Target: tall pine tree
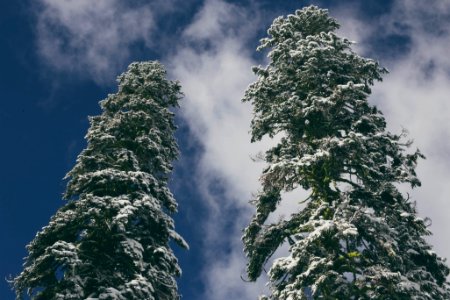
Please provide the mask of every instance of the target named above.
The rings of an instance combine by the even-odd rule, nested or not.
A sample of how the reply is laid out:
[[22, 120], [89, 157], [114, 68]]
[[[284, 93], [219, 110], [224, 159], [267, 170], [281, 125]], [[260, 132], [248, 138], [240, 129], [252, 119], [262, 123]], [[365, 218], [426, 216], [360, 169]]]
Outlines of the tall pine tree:
[[168, 176], [172, 168], [171, 162], [178, 156], [178, 150], [174, 135], [174, 115], [168, 108], [177, 106], [181, 94], [179, 83], [168, 81], [162, 65], [156, 62], [132, 63], [127, 71], [118, 78], [119, 88], [117, 93], [100, 102], [103, 111], [101, 115], [90, 118], [90, 128], [86, 136], [88, 143], [87, 148], [79, 155], [75, 166], [66, 176], [69, 180], [65, 195], [67, 202], [27, 247], [29, 254], [24, 265], [24, 271], [13, 281], [19, 300], [26, 292], [33, 299], [102, 299], [117, 300], [144, 299], [167, 300], [179, 299], [175, 277], [181, 273], [177, 260], [169, 246], [170, 239], [187, 249], [187, 244], [174, 230], [174, 223], [170, 215], [176, 211], [177, 204], [168, 188]]
[[[386, 72], [377, 62], [361, 57], [352, 51], [351, 42], [334, 34], [340, 25], [326, 11], [312, 5], [290, 15], [275, 19], [258, 49], [269, 49], [270, 62], [267, 67], [254, 67], [258, 79], [247, 89], [244, 100], [253, 104], [252, 141], [258, 141], [264, 136], [281, 135], [281, 142], [266, 152], [265, 159], [268, 164], [261, 177], [262, 190], [255, 199], [256, 213], [244, 233], [243, 240], [248, 258], [247, 273], [251, 280], [257, 280], [268, 260], [284, 242], [289, 243], [289, 256], [274, 259], [269, 272], [271, 295], [263, 299], [357, 299], [450, 299], [447, 277], [449, 269], [424, 240], [424, 236], [430, 235], [426, 222], [417, 216], [415, 205], [397, 189], [398, 184], [407, 183], [413, 187], [421, 185], [415, 173], [416, 162], [422, 156], [419, 151], [407, 152], [410, 142], [404, 142], [404, 134], [397, 135], [386, 131], [386, 122], [380, 111], [367, 100], [374, 82], [381, 80], [381, 75]], [[305, 207], [293, 213], [289, 218], [269, 225], [266, 218], [278, 207], [282, 192], [302, 188], [309, 192], [309, 197], [304, 200]]]

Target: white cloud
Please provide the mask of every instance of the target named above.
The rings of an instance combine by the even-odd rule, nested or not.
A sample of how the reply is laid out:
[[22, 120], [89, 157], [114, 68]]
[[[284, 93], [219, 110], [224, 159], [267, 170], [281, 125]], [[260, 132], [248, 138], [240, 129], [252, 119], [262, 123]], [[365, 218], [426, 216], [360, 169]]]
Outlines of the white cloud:
[[69, 71], [87, 75], [99, 82], [108, 81], [115, 76], [117, 72], [129, 58], [131, 44], [138, 42], [144, 42], [147, 46], [152, 43], [151, 34], [154, 24], [154, 17], [149, 5], [135, 6], [130, 6], [119, 0], [40, 0], [40, 6], [37, 17], [37, 44], [39, 53], [47, 64], [59, 71]]
[[[235, 34], [228, 31], [231, 25], [242, 18], [234, 13], [244, 9], [221, 1], [206, 1], [204, 8], [198, 13], [193, 23], [186, 30], [183, 37], [187, 41], [186, 46], [180, 48], [176, 55], [169, 59], [169, 67], [176, 78], [180, 80], [186, 97], [183, 101], [181, 113], [189, 124], [190, 128], [206, 149], [199, 169], [215, 178], [220, 178], [230, 190], [226, 191], [228, 197], [248, 197], [249, 185], [255, 187], [258, 173], [250, 159], [250, 155], [257, 152], [258, 146], [250, 144], [249, 129], [251, 110], [250, 105], [241, 103], [241, 99], [246, 88], [254, 79], [251, 68], [255, 63], [251, 58], [251, 51], [245, 48], [249, 32], [245, 30], [239, 34]], [[208, 34], [209, 25], [212, 29], [213, 34]], [[242, 25], [249, 26], [243, 18]], [[208, 47], [197, 47], [203, 43]]]
[[[197, 171], [195, 184], [198, 184], [209, 207], [209, 217], [205, 225], [206, 242], [204, 252], [206, 259], [203, 277], [206, 284], [205, 299], [255, 299], [264, 286], [262, 282], [256, 283], [244, 283], [239, 276], [244, 275], [246, 262], [242, 250], [241, 233], [252, 212], [249, 202], [252, 193], [258, 190], [258, 178], [262, 165], [255, 164], [250, 158], [250, 154], [256, 154], [262, 145], [250, 144], [249, 128], [251, 116], [251, 106], [240, 101], [246, 88], [254, 79], [251, 68], [255, 63], [251, 57], [253, 49], [248, 50], [246, 44], [258, 19], [248, 18], [246, 9], [218, 0], [206, 1], [192, 23], [183, 33], [184, 46], [179, 48], [175, 56], [167, 59], [169, 69], [174, 77], [181, 81], [185, 95], [180, 112], [187, 121], [192, 132], [200, 141], [204, 149]], [[220, 196], [212, 187], [217, 186], [217, 181], [224, 192]]]
[[[252, 24], [250, 16], [248, 14], [247, 10], [242, 7], [236, 6], [220, 0], [210, 0], [205, 2], [205, 5], [197, 15], [195, 21], [184, 31], [184, 36], [196, 42], [208, 41], [215, 43], [220, 43], [222, 38], [230, 37], [232, 36], [236, 37], [248, 34], [255, 24]], [[221, 45], [215, 45], [219, 47]]]

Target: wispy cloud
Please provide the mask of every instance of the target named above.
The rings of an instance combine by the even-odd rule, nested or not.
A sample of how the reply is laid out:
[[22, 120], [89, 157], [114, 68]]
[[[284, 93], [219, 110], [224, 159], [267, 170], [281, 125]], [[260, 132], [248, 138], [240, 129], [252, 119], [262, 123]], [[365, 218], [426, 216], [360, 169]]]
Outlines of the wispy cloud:
[[131, 5], [125, 1], [115, 0], [40, 0], [37, 18], [37, 41], [38, 51], [45, 63], [58, 71], [68, 71], [86, 75], [99, 82], [108, 81], [115, 77], [116, 73], [123, 68], [130, 56], [130, 47], [135, 43], [143, 43], [147, 46], [152, 45], [152, 32], [154, 24], [154, 16], [150, 6], [145, 4]]
[[167, 60], [173, 75], [182, 82], [183, 90], [186, 96], [183, 102], [181, 112], [193, 133], [199, 140], [202, 145], [204, 152], [196, 171], [196, 181], [209, 207], [209, 217], [203, 225], [206, 242], [204, 246], [205, 266], [203, 277], [206, 283], [205, 299], [255, 299], [260, 290], [264, 288], [263, 283], [255, 284], [247, 284], [241, 280], [240, 275], [244, 273], [245, 264], [240, 237], [244, 226], [251, 214], [249, 202], [252, 193], [258, 190], [258, 175], [262, 166], [253, 163], [250, 158], [250, 154], [256, 154], [261, 145], [250, 145], [249, 127], [251, 115], [251, 107], [240, 102], [246, 88], [254, 79], [250, 67], [256, 63], [251, 57], [254, 49], [248, 49], [247, 44], [258, 21], [256, 17], [249, 18], [247, 8], [241, 7], [218, 0], [208, 0], [185, 31], [182, 37], [184, 45], [180, 47], [175, 55]]

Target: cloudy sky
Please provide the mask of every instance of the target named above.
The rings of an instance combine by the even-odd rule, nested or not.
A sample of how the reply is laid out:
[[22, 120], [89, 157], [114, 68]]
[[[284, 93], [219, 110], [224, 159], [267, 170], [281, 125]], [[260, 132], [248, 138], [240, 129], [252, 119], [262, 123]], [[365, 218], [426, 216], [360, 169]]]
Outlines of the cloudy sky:
[[[424, 186], [411, 192], [404, 188], [417, 203], [420, 215], [431, 218], [434, 235], [428, 239], [440, 255], [450, 258], [450, 217], [450, 99], [450, 0], [350, 0], [344, 1], [252, 0], [34, 0], [19, 1], [2, 1], [0, 5], [0, 134], [2, 141], [0, 152], [0, 299], [13, 299], [14, 295], [4, 279], [20, 273], [26, 245], [62, 203], [61, 195], [65, 188], [64, 175], [74, 164], [76, 157], [85, 145], [84, 136], [88, 127], [87, 116], [99, 113], [98, 101], [116, 91], [115, 79], [132, 61], [158, 59], [166, 66], [170, 78], [180, 80], [185, 96], [177, 113], [178, 131], [177, 135], [182, 154], [176, 165], [171, 187], [180, 205], [179, 212], [175, 217], [177, 227], [191, 245], [191, 251], [176, 250], [184, 274], [178, 283], [184, 299], [216, 300], [235, 299], [254, 299], [264, 288], [264, 278], [256, 283], [247, 283], [241, 280], [245, 267], [240, 236], [253, 211], [248, 202], [259, 187], [257, 178], [264, 164], [251, 160], [272, 143], [268, 140], [250, 145], [249, 130], [251, 107], [240, 102], [246, 87], [255, 79], [250, 66], [267, 63], [264, 55], [254, 51], [275, 16], [290, 14], [296, 9], [312, 3], [329, 9], [342, 25], [340, 34], [358, 42], [354, 47], [361, 55], [374, 58], [391, 71], [376, 87], [370, 101], [384, 112], [391, 131], [399, 133], [404, 127], [427, 158], [419, 163], [418, 172]], [[295, 209], [303, 191], [289, 194], [274, 219]]]

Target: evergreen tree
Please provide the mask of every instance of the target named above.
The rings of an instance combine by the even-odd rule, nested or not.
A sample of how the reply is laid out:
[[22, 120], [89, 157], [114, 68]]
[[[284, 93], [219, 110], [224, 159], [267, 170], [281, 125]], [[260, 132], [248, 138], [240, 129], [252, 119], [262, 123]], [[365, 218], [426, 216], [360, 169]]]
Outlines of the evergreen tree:
[[[289, 255], [275, 259], [268, 273], [272, 295], [261, 299], [403, 299], [450, 299], [447, 277], [449, 270], [442, 259], [433, 252], [423, 237], [430, 235], [426, 221], [417, 216], [415, 205], [397, 189], [399, 183], [407, 183], [414, 187], [421, 185], [415, 173], [416, 161], [423, 156], [419, 151], [407, 152], [410, 142], [404, 142], [404, 134], [396, 135], [387, 131], [385, 120], [380, 111], [367, 101], [374, 81], [379, 81], [386, 70], [375, 61], [361, 57], [352, 51], [350, 41], [334, 34], [339, 24], [328, 15], [328, 11], [314, 6], [309, 6], [290, 15], [275, 19], [258, 49], [269, 49], [270, 62], [267, 67], [254, 67], [258, 79], [247, 90], [243, 101], [251, 102], [254, 108], [252, 124], [252, 141], [258, 141], [264, 136], [281, 135], [280, 142], [266, 152], [265, 159], [268, 164], [261, 177], [262, 190], [255, 198], [256, 213], [244, 233], [245, 252], [248, 256], [247, 273], [250, 280], [256, 280], [270, 257], [285, 242], [289, 243]], [[278, 206], [282, 193], [301, 187], [309, 192], [309, 197], [303, 201], [305, 206], [292, 214], [289, 219], [267, 225], [267, 218]]]
[[179, 299], [175, 277], [181, 273], [177, 260], [169, 246], [170, 239], [187, 249], [187, 244], [174, 230], [174, 223], [170, 215], [176, 211], [177, 204], [168, 188], [168, 176], [172, 168], [171, 162], [178, 156], [178, 149], [174, 136], [174, 115], [168, 108], [178, 106], [180, 87], [177, 82], [168, 81], [163, 66], [156, 62], [132, 63], [126, 72], [118, 77], [119, 91], [100, 102], [103, 114], [90, 118], [90, 128], [86, 136], [88, 143], [87, 148], [79, 155], [75, 166], [66, 176], [69, 180], [64, 197], [68, 201], [52, 218], [48, 226], [44, 227], [27, 247], [29, 254], [24, 265], [24, 271], [13, 281], [19, 300], [27, 293], [33, 299], [102, 299], [117, 300], [144, 299], [167, 300]]

